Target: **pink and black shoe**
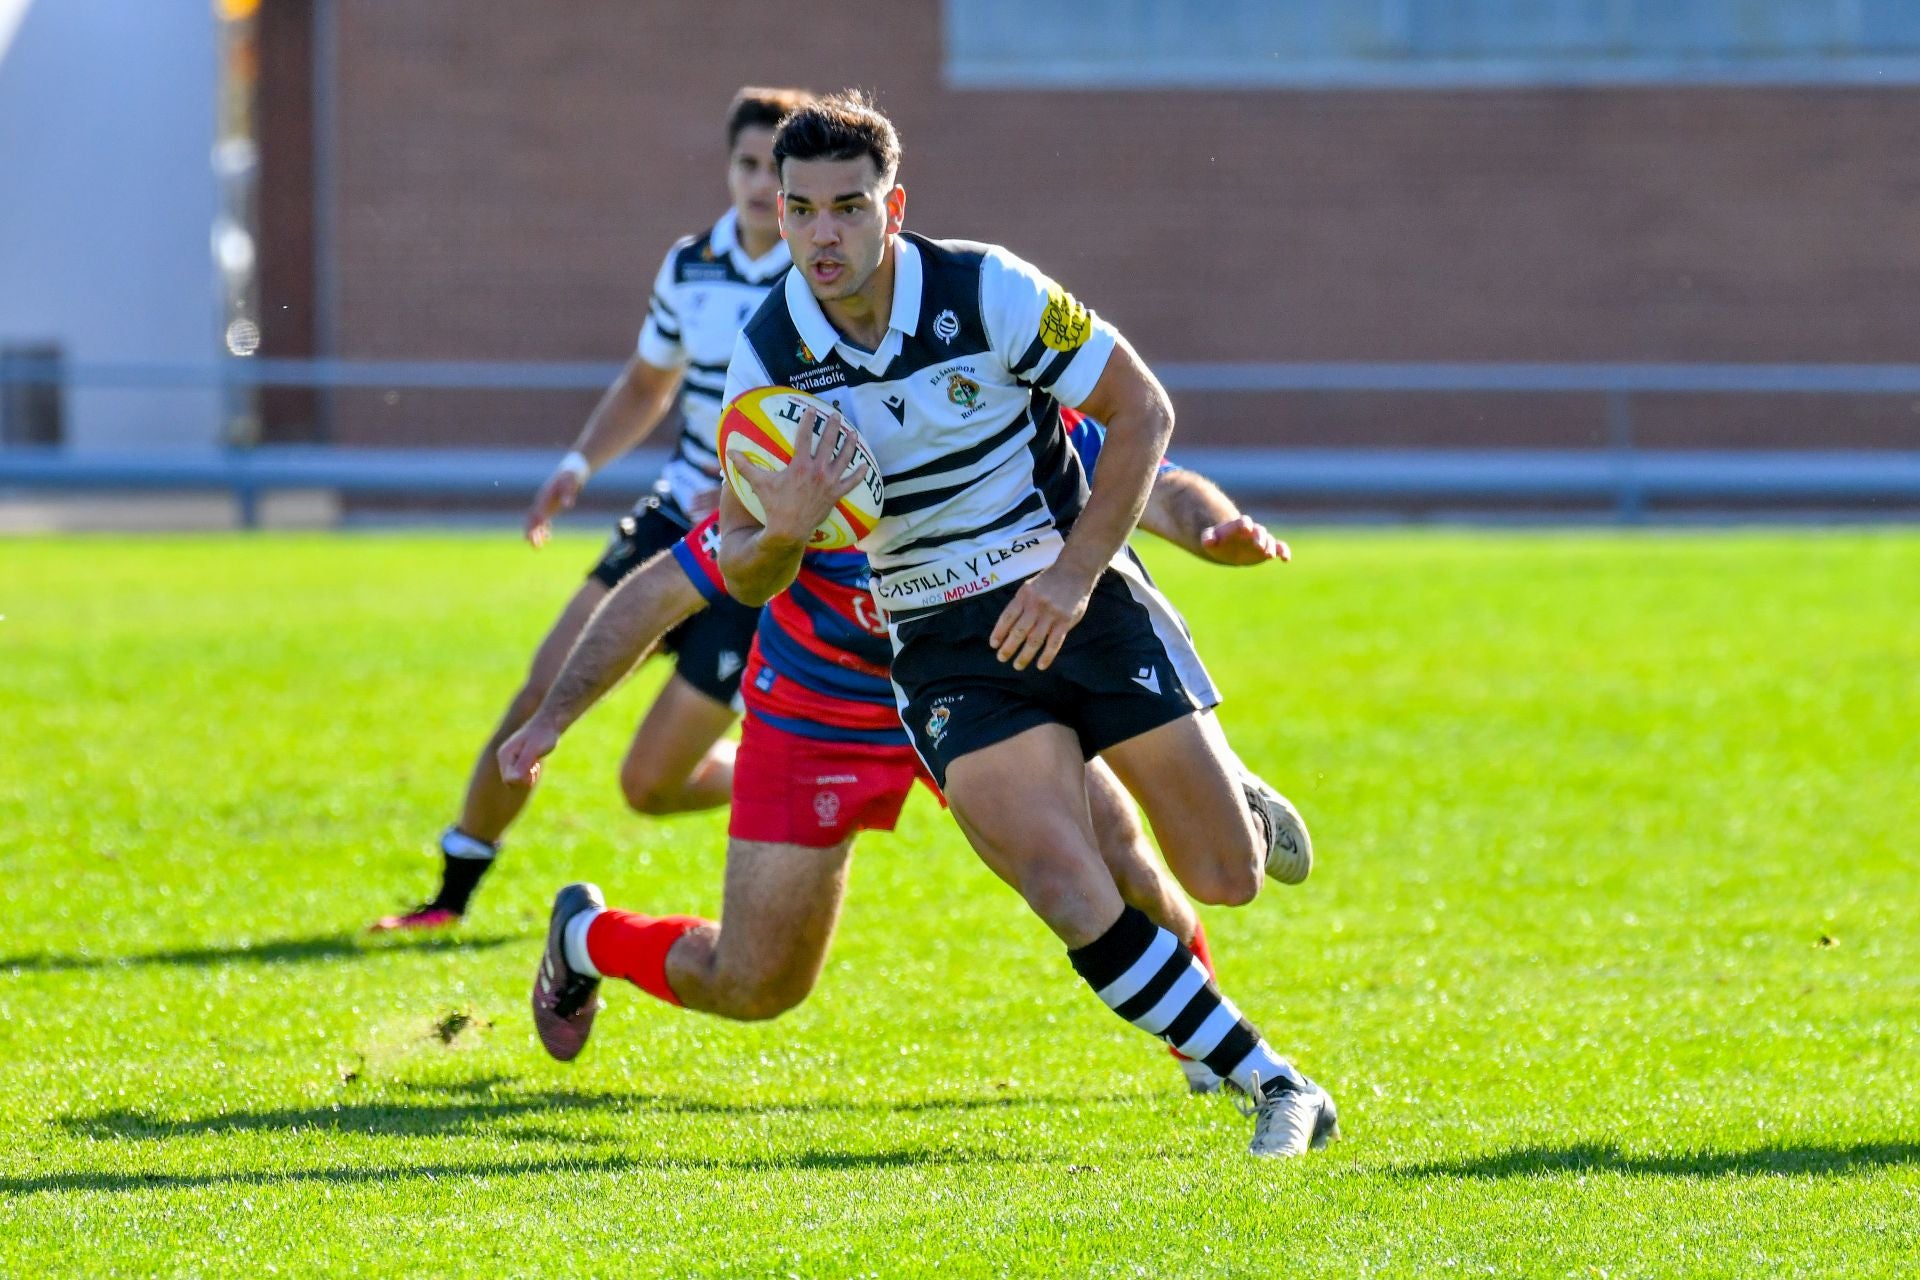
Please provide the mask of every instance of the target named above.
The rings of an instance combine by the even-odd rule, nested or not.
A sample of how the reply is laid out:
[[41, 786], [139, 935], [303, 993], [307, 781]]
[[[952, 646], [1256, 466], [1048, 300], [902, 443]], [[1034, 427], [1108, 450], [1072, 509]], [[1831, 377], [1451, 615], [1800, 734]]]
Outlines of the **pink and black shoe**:
[[462, 914], [433, 903], [427, 903], [401, 914], [382, 916], [368, 927], [368, 933], [407, 932], [430, 932], [450, 928], [461, 922]]

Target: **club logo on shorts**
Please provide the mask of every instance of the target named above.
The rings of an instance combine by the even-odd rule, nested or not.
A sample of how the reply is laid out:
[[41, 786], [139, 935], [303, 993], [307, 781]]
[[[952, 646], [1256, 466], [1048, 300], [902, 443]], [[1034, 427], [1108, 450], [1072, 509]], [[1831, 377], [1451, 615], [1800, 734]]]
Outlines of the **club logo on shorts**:
[[946, 705], [938, 705], [933, 708], [925, 728], [927, 736], [933, 743], [938, 744], [947, 730], [951, 712]]
[[952, 309], [946, 309], [939, 313], [934, 322], [933, 328], [936, 337], [945, 344], [951, 344], [958, 336], [960, 329], [958, 317]]
[[957, 406], [969, 409], [973, 407], [980, 393], [980, 385], [960, 373], [950, 374], [947, 385], [947, 395], [950, 401]]
[[722, 681], [729, 680], [732, 676], [740, 671], [743, 665], [743, 660], [740, 654], [731, 650], [724, 650], [718, 655], [717, 666], [717, 677]]
[[821, 827], [829, 827], [833, 825], [838, 816], [842, 804], [836, 792], [824, 790], [817, 793], [813, 802], [813, 807]]

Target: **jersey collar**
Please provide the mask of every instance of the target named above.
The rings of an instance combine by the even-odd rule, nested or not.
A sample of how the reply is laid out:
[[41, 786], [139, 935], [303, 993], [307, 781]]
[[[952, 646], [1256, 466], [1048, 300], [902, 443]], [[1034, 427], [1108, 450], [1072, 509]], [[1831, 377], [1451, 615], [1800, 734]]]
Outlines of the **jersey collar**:
[[715, 223], [710, 232], [710, 245], [714, 255], [727, 255], [739, 273], [751, 280], [764, 280], [787, 268], [792, 262], [784, 239], [777, 240], [774, 246], [758, 259], [750, 258], [738, 239], [737, 226], [737, 210], [730, 208]]
[[789, 273], [784, 283], [784, 293], [793, 322], [815, 363], [837, 350], [845, 362], [876, 374], [882, 372], [901, 351], [905, 337], [916, 333], [923, 291], [923, 267], [918, 247], [901, 235], [891, 238], [895, 261], [894, 289], [888, 331], [875, 351], [869, 353], [843, 340], [826, 316], [797, 268]]

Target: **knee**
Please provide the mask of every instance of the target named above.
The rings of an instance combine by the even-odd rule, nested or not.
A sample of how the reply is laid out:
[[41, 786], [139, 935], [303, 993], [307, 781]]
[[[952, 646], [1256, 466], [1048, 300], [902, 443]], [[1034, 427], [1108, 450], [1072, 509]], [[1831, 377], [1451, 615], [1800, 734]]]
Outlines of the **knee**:
[[811, 979], [781, 979], [748, 985], [738, 989], [728, 1001], [728, 1016], [739, 1021], [765, 1021], [775, 1019], [804, 1002], [810, 994], [812, 986]]
[[1259, 867], [1248, 865], [1210, 869], [1206, 874], [1195, 877], [1184, 886], [1196, 900], [1206, 905], [1241, 906], [1253, 902], [1261, 888], [1262, 875]]
[[661, 816], [677, 811], [675, 788], [646, 766], [630, 762], [621, 769], [620, 782], [622, 794], [628, 806], [641, 815]]

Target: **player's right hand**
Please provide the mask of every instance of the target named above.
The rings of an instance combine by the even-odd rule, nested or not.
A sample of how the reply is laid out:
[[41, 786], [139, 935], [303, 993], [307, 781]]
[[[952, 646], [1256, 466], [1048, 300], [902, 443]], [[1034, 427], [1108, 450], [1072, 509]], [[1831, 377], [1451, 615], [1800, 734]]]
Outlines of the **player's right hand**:
[[500, 748], [496, 757], [503, 781], [511, 787], [532, 787], [538, 782], [541, 771], [541, 762], [557, 745], [560, 733], [537, 715], [507, 739]]
[[764, 511], [764, 525], [771, 535], [805, 545], [833, 511], [836, 504], [866, 478], [867, 465], [863, 462], [849, 470], [860, 436], [838, 412], [823, 418], [817, 411], [810, 410], [800, 420], [794, 459], [780, 470], [767, 470], [735, 450], [728, 453], [736, 474], [743, 477]]
[[555, 515], [573, 506], [583, 487], [583, 479], [573, 471], [563, 468], [555, 471], [537, 492], [526, 514], [525, 521], [525, 537], [533, 547], [539, 548], [547, 542], [551, 533], [551, 521]]

